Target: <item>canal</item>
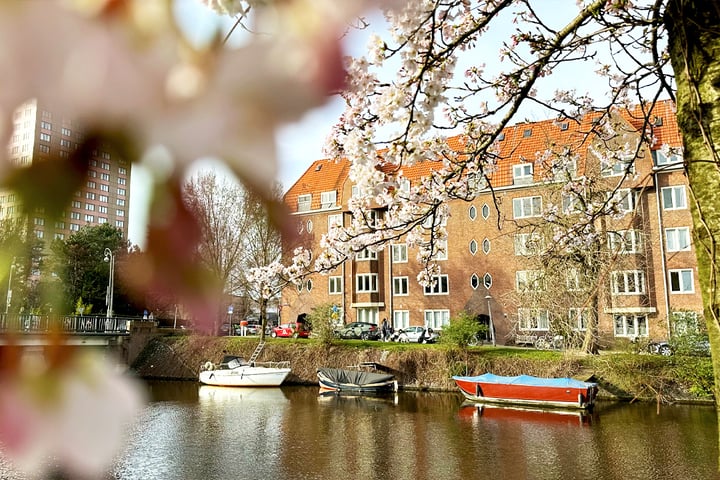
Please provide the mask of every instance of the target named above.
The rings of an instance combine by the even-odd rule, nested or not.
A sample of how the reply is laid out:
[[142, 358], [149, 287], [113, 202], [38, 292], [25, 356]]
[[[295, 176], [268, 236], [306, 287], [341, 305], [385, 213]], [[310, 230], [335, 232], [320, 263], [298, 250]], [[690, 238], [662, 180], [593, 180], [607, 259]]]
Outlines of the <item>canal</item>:
[[200, 386], [192, 382], [161, 382], [149, 384], [152, 400], [132, 434], [130, 445], [118, 462], [112, 477], [119, 479], [236, 479], [271, 480], [334, 479], [419, 480], [484, 478], [503, 479], [663, 479], [704, 480], [717, 478], [718, 445], [717, 422], [714, 407], [663, 404], [658, 412], [655, 404], [600, 403], [592, 415], [571, 415], [466, 406], [459, 395], [445, 393], [405, 392], [384, 398], [320, 396], [316, 387], [284, 387], [280, 389], [234, 389]]
[[[592, 414], [584, 415], [466, 406], [458, 393], [403, 392], [387, 397], [321, 397], [317, 387], [292, 387], [257, 389], [210, 387], [191, 382], [148, 382], [150, 401], [133, 427], [126, 447], [107, 478], [122, 480], [294, 480], [337, 479], [380, 480], [528, 479], [533, 480], [581, 479], [628, 480], [668, 479], [693, 480], [720, 479], [717, 471], [718, 443], [716, 411], [711, 406], [661, 405], [658, 413], [655, 403], [600, 403]], [[8, 469], [0, 463], [0, 480], [26, 480]]]

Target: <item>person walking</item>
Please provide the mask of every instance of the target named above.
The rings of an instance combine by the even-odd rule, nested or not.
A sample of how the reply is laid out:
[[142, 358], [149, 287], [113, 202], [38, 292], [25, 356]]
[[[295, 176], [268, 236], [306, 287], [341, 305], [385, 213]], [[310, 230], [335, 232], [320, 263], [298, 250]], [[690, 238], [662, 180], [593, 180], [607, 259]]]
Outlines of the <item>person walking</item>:
[[382, 339], [383, 341], [387, 341], [389, 337], [389, 333], [387, 319], [383, 318], [381, 325], [381, 331]]

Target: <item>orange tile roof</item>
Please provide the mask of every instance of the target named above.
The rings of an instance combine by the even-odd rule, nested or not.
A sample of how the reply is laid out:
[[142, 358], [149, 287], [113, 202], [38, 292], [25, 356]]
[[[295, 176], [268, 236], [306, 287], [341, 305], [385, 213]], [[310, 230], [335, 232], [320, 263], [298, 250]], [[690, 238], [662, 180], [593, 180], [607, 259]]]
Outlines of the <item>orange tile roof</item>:
[[[582, 172], [587, 149], [592, 143], [593, 135], [588, 134], [592, 131], [594, 121], [601, 113], [592, 113], [584, 116], [579, 122], [573, 119], [547, 120], [529, 123], [521, 123], [505, 128], [494, 146], [494, 157], [490, 161], [492, 165], [488, 176], [494, 188], [513, 185], [513, 166], [525, 162], [534, 163], [534, 179], [539, 182], [545, 172], [542, 164], [537, 162], [538, 156], [549, 150], [559, 153], [569, 150], [579, 158], [578, 171]], [[320, 208], [320, 193], [332, 190], [337, 191], [338, 204], [343, 205], [342, 191], [349, 172], [350, 162], [344, 158], [336, 160], [317, 160], [310, 167], [286, 193], [285, 201], [291, 212], [296, 212], [298, 195], [312, 194], [311, 211]], [[667, 100], [657, 102], [648, 118], [661, 118], [662, 122], [655, 121], [648, 127], [656, 140], [651, 149], [657, 149], [666, 143], [672, 146], [682, 146], [682, 141], [676, 119], [674, 103]], [[414, 182], [443, 167], [443, 162], [426, 160], [400, 169], [404, 177]], [[631, 111], [621, 109], [618, 113], [637, 132], [643, 127], [644, 119], [641, 107], [637, 106]], [[448, 145], [457, 152], [466, 154], [466, 137], [455, 136], [447, 139]], [[395, 165], [381, 165], [377, 167], [392, 175]]]

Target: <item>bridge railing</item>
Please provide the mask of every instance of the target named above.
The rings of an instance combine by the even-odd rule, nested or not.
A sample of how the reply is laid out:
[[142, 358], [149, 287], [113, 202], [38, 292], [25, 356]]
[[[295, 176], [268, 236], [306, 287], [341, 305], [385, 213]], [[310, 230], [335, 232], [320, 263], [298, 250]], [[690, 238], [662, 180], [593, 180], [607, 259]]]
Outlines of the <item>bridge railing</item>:
[[12, 314], [0, 314], [0, 332], [7, 333], [46, 333], [52, 331], [59, 331], [67, 333], [126, 333], [129, 329], [129, 322], [136, 319], [128, 317], [83, 316], [69, 315], [64, 316], [52, 315]]

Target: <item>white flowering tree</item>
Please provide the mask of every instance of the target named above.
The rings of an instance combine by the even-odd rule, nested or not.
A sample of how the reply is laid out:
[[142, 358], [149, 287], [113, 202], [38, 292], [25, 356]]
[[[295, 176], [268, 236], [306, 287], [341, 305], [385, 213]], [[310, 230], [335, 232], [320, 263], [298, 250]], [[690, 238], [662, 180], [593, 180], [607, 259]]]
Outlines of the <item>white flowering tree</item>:
[[[385, 13], [387, 34], [372, 36], [367, 55], [349, 60], [348, 88], [343, 92], [347, 107], [330, 138], [329, 155], [350, 158], [352, 165], [350, 176], [362, 196], [351, 203], [355, 219], [351, 226], [333, 231], [324, 241], [330, 255], [318, 255], [318, 267], [325, 268], [366, 244], [377, 245], [402, 235], [420, 247], [420, 260], [431, 259], [445, 232], [441, 226], [448, 199], [474, 199], [473, 182], [479, 178], [489, 180], [497, 158], [496, 142], [502, 129], [525, 116], [528, 107], [541, 108], [546, 115], [578, 120], [591, 111], [598, 115], [597, 127], [588, 132], [589, 140], [598, 135], [620, 137], [622, 132], [614, 131], [612, 116], [622, 109], [639, 107], [649, 128], [652, 103], [659, 98], [674, 99], [684, 143], [683, 154], [690, 183], [694, 234], [708, 330], [710, 334], [717, 389], [720, 395], [720, 293], [717, 288], [720, 211], [717, 195], [720, 179], [718, 148], [720, 108], [717, 80], [720, 69], [720, 38], [715, 33], [720, 23], [720, 14], [714, 2], [682, 0], [631, 1], [623, 0], [586, 0], [549, 3], [541, 0], [443, 1], [420, 0], [388, 4]], [[402, 169], [422, 160], [440, 161], [443, 165], [421, 184], [402, 190]], [[587, 220], [562, 233], [571, 242], [585, 243], [592, 221], [608, 213], [608, 204], [596, 201], [584, 215]], [[617, 143], [617, 158], [636, 158], [638, 144]], [[368, 223], [365, 212], [373, 204], [388, 211], [382, 222]], [[447, 132], [460, 135], [461, 145], [449, 146], [445, 140]], [[547, 158], [562, 162], [562, 156], [551, 154]], [[429, 234], [423, 227], [436, 225]]]

